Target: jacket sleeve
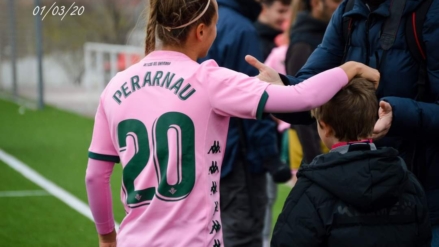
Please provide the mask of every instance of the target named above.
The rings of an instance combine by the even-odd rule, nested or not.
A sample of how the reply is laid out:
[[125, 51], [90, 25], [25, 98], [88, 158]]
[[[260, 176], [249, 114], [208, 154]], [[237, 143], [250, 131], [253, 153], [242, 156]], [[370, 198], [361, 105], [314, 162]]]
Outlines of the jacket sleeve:
[[391, 127], [387, 135], [387, 136], [392, 137], [400, 136], [399, 137], [415, 138], [427, 140], [434, 140], [439, 138], [439, 107], [438, 103], [430, 103], [418, 102], [412, 99], [396, 97], [384, 97], [383, 100], [389, 103], [392, 107], [392, 111], [393, 117]]
[[324, 246], [325, 238], [325, 230], [321, 220], [316, 209], [308, 196], [307, 196], [305, 190], [300, 196], [296, 196], [301, 191], [299, 182], [288, 197], [281, 213], [275, 226], [271, 242], [271, 247], [317, 247]]
[[429, 81], [429, 92], [435, 101], [434, 103], [425, 103], [406, 98], [394, 97], [384, 97], [383, 100], [389, 102], [392, 107], [393, 115], [393, 119], [391, 127], [389, 131], [388, 136], [416, 137], [422, 139], [435, 140], [439, 138], [439, 51], [437, 48], [437, 40], [439, 40], [439, 15], [435, 14], [439, 11], [439, 2], [433, 1], [425, 21], [423, 29], [423, 37], [426, 49], [427, 65], [427, 69]]

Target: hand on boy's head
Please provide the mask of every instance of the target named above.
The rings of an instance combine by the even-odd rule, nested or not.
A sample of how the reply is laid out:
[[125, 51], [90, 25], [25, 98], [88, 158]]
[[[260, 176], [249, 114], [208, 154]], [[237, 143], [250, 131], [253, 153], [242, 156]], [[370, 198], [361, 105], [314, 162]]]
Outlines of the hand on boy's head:
[[388, 102], [382, 101], [379, 103], [380, 107], [378, 113], [379, 118], [374, 127], [372, 138], [375, 140], [377, 140], [385, 136], [388, 132], [391, 126], [392, 122], [393, 115], [391, 106]]
[[250, 55], [246, 55], [245, 59], [248, 63], [257, 69], [258, 69], [259, 73], [260, 74], [256, 77], [259, 79], [263, 81], [267, 82], [271, 84], [284, 86], [284, 85], [278, 73], [272, 68], [262, 63], [257, 59]]
[[368, 66], [361, 64], [360, 67], [360, 69], [357, 75], [357, 77], [361, 77], [366, 79], [370, 81], [375, 84], [375, 89], [377, 89], [379, 85], [380, 77], [380, 72], [377, 70]]

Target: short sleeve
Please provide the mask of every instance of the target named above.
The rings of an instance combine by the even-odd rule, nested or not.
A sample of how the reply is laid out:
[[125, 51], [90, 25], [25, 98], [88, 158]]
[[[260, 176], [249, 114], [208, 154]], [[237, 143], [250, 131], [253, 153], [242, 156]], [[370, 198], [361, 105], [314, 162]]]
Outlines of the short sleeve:
[[101, 100], [95, 116], [95, 119], [92, 138], [91, 144], [89, 150], [88, 157], [92, 159], [104, 161], [108, 161], [112, 162], [119, 163], [120, 161], [118, 154], [113, 145], [110, 133], [110, 129], [104, 109]]
[[254, 77], [250, 77], [244, 74], [220, 67], [212, 59], [203, 63], [200, 68], [201, 79], [203, 83], [207, 88], [209, 99], [214, 112], [220, 115], [234, 117], [254, 119], [260, 119], [264, 110], [268, 95], [265, 91], [269, 84]]

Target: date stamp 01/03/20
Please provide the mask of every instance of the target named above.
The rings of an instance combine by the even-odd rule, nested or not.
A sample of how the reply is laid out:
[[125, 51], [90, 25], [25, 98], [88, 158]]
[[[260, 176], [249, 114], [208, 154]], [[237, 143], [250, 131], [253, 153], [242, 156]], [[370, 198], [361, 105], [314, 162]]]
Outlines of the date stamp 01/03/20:
[[47, 6], [36, 6], [33, 10], [33, 15], [35, 16], [37, 15], [42, 16], [42, 21], [48, 15], [57, 16], [61, 17], [61, 22], [67, 15], [72, 16], [81, 16], [84, 12], [86, 7], [82, 6], [76, 6], [74, 1], [70, 6], [71, 7], [62, 6], [64, 5], [58, 6], [55, 1], [47, 10]]

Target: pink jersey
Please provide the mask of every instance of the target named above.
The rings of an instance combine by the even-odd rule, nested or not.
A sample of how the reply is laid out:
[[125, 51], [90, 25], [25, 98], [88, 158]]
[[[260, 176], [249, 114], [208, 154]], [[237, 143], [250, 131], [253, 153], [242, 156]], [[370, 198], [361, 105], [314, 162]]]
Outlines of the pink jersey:
[[147, 56], [138, 63], [119, 73], [112, 79], [102, 94], [96, 117], [89, 157], [98, 160], [120, 162], [123, 167], [121, 198], [127, 213], [118, 232], [117, 247], [194, 246], [223, 246], [219, 205], [219, 189], [220, 175], [230, 116], [236, 116], [242, 118], [256, 118], [262, 114], [268, 96], [265, 92], [268, 84], [251, 77], [220, 67], [212, 60], [199, 64], [180, 53], [168, 51], [155, 51]]

